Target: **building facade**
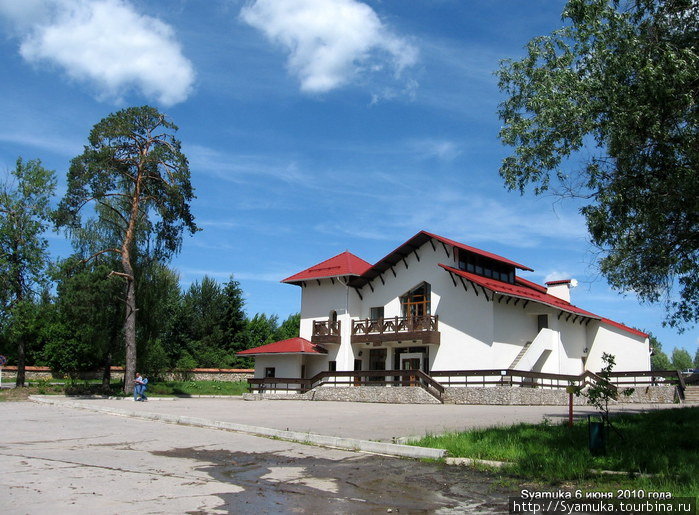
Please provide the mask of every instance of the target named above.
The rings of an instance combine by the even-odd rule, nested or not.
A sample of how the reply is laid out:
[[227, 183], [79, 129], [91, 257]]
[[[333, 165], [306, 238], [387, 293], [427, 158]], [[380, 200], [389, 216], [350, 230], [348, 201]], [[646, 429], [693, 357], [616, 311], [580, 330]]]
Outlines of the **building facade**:
[[506, 258], [422, 230], [374, 265], [368, 263], [347, 251], [283, 280], [302, 289], [300, 337], [248, 350], [240, 354], [256, 356], [255, 377], [309, 378], [322, 371], [410, 370], [418, 369], [424, 372], [503, 369], [572, 375], [601, 370], [603, 352], [615, 355], [615, 371], [650, 371], [650, 349], [646, 334], [580, 308], [570, 302], [570, 291], [576, 282], [567, 279], [539, 285], [518, 276], [516, 271], [532, 269]]

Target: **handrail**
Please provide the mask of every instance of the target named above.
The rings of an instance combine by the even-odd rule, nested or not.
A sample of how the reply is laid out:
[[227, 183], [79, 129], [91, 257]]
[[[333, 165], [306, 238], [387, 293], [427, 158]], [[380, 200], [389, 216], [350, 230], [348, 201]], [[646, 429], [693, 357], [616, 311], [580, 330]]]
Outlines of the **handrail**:
[[335, 320], [337, 321], [329, 320], [321, 321], [313, 320], [313, 336], [341, 336], [341, 320]]
[[588, 370], [584, 372], [581, 376], [581, 387], [588, 385], [592, 386], [593, 382], [589, 381], [588, 382], [588, 378], [593, 378], [595, 383], [607, 383], [615, 393], [619, 392], [617, 386], [607, 379], [606, 379], [595, 373]]
[[680, 398], [684, 401], [685, 399], [684, 392], [685, 394], [685, 387], [686, 389], [684, 378], [680, 370], [677, 370], [676, 372], [679, 380], [679, 385], [678, 389]]
[[[446, 386], [495, 385], [553, 388], [563, 388], [571, 385], [582, 387], [605, 380], [594, 372], [587, 371], [579, 375], [555, 374], [507, 369], [433, 371], [428, 374], [420, 370], [374, 370], [352, 371], [323, 371], [308, 379], [292, 378], [260, 378], [248, 380], [250, 390], [256, 386], [259, 391], [265, 388], [300, 392], [303, 393], [323, 385], [363, 386], [368, 385], [415, 386], [421, 387], [440, 400]], [[655, 384], [657, 378], [663, 378], [667, 385], [677, 384], [681, 396], [684, 392], [685, 384], [682, 375], [676, 371], [630, 371], [610, 373], [609, 384], [616, 389], [623, 385], [646, 385]], [[617, 379], [649, 377], [645, 382], [635, 380], [621, 381]], [[469, 381], [469, 378], [482, 378], [482, 380]], [[274, 387], [277, 385], [286, 385], [286, 388]]]
[[[443, 386], [431, 377], [420, 370], [413, 370], [412, 372], [417, 372], [416, 376], [424, 381], [424, 385], [422, 382], [419, 382], [420, 386], [426, 391], [435, 397], [442, 402], [442, 395], [444, 394], [445, 390]], [[432, 393], [429, 388], [436, 390], [437, 394]]]

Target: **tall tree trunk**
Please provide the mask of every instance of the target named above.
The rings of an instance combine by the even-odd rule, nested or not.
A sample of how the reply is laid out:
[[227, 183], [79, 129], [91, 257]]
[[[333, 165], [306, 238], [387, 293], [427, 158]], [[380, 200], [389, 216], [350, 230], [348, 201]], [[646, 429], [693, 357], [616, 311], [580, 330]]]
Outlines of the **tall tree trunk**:
[[18, 359], [17, 364], [16, 387], [23, 387], [25, 384], [25, 375], [26, 353], [25, 348], [26, 348], [24, 335], [21, 335], [18, 341], [17, 348], [17, 353]]
[[135, 235], [136, 223], [138, 218], [142, 176], [140, 169], [136, 178], [132, 200], [131, 211], [128, 225], [121, 248], [121, 257], [123, 272], [126, 282], [126, 308], [124, 324], [125, 359], [124, 382], [124, 391], [128, 394], [132, 393], [134, 388], [133, 379], [135, 378], [137, 357], [136, 336], [136, 287], [135, 278], [131, 261], [131, 250]]
[[128, 394], [132, 393], [134, 385], [133, 381], [136, 371], [136, 361], [137, 357], [136, 350], [136, 307], [135, 284], [130, 264], [128, 265], [129, 271], [125, 272], [130, 276], [127, 280], [126, 303], [126, 311], [124, 323], [125, 357], [125, 378], [124, 391]]

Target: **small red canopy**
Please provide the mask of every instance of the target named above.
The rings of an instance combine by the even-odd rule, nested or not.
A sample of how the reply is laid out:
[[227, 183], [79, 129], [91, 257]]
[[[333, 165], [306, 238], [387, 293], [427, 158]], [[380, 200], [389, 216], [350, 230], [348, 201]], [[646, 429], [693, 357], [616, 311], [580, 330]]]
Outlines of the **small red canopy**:
[[244, 355], [246, 356], [268, 354], [299, 354], [322, 355], [327, 354], [327, 350], [321, 346], [313, 343], [301, 337], [296, 337], [263, 345], [255, 348], [245, 350], [237, 353], [237, 355]]
[[300, 272], [285, 279], [281, 282], [294, 284], [310, 279], [319, 279], [342, 276], [361, 276], [367, 269], [372, 268], [370, 264], [348, 251], [345, 251], [329, 259]]

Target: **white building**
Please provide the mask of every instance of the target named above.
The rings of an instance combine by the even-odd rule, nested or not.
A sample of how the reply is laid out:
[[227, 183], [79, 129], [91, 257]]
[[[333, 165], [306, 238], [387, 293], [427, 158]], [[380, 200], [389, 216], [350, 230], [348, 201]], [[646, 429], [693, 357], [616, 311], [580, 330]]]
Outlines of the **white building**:
[[603, 352], [616, 357], [615, 371], [650, 371], [650, 349], [646, 334], [580, 308], [570, 302], [570, 290], [576, 283], [572, 280], [553, 281], [542, 286], [517, 276], [517, 270], [532, 270], [506, 258], [456, 242], [440, 236], [422, 231], [373, 265], [346, 251], [282, 281], [302, 288], [300, 337], [247, 350], [239, 354], [255, 356], [255, 378], [310, 378], [321, 371], [392, 370], [420, 369], [427, 374], [436, 371], [504, 369], [571, 375], [600, 371]]

